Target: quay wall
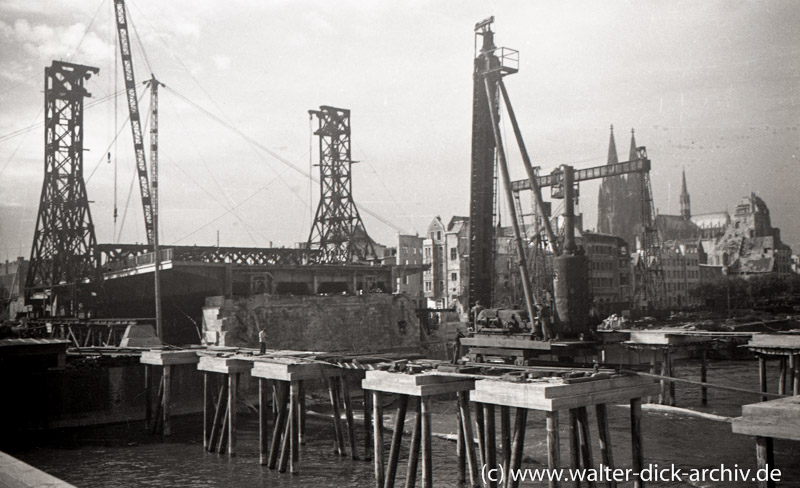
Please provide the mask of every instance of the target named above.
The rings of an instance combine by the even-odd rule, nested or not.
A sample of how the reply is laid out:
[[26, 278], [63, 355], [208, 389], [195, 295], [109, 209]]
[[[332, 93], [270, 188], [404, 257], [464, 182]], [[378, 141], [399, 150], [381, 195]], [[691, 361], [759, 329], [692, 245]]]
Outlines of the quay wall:
[[[1, 429], [8, 433], [137, 421], [144, 421], [145, 409], [144, 366], [140, 364], [138, 357], [106, 359], [100, 365], [88, 358], [70, 358], [65, 370], [34, 373], [22, 371], [2, 371], [0, 379], [13, 401], [0, 402], [0, 418], [4, 418]], [[203, 386], [201, 373], [192, 365], [173, 365], [171, 397], [172, 413], [178, 415], [202, 412]], [[161, 368], [154, 367], [154, 398], [156, 394]]]

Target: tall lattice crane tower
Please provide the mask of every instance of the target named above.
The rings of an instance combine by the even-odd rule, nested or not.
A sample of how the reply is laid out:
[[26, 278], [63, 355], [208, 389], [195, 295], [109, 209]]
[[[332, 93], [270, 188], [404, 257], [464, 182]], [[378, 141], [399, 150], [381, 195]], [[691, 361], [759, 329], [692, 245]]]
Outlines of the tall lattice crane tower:
[[[634, 303], [645, 307], [647, 311], [656, 310], [661, 310], [665, 308], [666, 289], [662, 258], [662, 242], [656, 223], [656, 213], [653, 201], [649, 172], [644, 172], [639, 175], [641, 183], [640, 195], [641, 213], [641, 245], [639, 251], [639, 259], [635, 267], [635, 277], [636, 285], [634, 293]], [[648, 159], [645, 147], [637, 147], [637, 158], [644, 160]]]
[[362, 262], [377, 258], [372, 239], [368, 235], [352, 196], [352, 178], [350, 110], [321, 105], [320, 110], [309, 110], [310, 118], [316, 116], [319, 128], [313, 133], [319, 137], [320, 199], [308, 241], [308, 248], [321, 250], [323, 263], [345, 263]]
[[92, 95], [84, 87], [85, 81], [98, 72], [99, 68], [57, 61], [45, 69], [45, 172], [26, 285], [27, 294], [57, 287], [73, 289], [65, 295], [74, 298], [74, 285], [90, 279], [93, 272], [97, 243], [83, 176], [83, 122], [84, 98]]

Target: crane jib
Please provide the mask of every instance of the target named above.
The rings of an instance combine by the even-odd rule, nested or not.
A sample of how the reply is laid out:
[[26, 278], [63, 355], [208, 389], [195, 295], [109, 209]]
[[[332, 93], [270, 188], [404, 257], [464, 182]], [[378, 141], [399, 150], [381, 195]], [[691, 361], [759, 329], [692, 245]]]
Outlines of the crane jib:
[[148, 244], [152, 245], [154, 241], [154, 230], [153, 207], [141, 126], [135, 80], [132, 62], [129, 36], [128, 31], [125, 4], [123, 0], [115, 0], [116, 21], [128, 106], [130, 117], [130, 123], [134, 146], [139, 184], [145, 222]]

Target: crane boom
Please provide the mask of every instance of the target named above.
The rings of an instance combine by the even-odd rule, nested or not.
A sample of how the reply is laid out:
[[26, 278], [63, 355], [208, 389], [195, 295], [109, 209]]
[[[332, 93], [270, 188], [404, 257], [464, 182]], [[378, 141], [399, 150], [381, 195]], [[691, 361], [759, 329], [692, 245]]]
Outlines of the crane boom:
[[135, 153], [138, 177], [146, 229], [148, 244], [152, 246], [154, 242], [154, 232], [153, 209], [150, 185], [148, 174], [140, 116], [131, 54], [131, 48], [124, 0], [114, 0], [115, 10], [115, 16], [118, 33], [119, 44], [124, 76], [126, 93]]

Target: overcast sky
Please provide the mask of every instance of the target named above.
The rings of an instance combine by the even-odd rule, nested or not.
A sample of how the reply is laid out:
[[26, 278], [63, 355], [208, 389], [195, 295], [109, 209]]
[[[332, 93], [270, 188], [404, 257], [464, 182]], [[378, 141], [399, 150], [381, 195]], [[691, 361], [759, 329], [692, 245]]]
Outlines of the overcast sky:
[[[794, 1], [540, 2], [432, 1], [188, 1], [128, 0], [128, 9], [147, 56], [134, 50], [137, 83], [150, 77], [150, 69], [166, 86], [160, 97], [160, 176], [162, 241], [167, 244], [214, 245], [219, 231], [222, 246], [290, 246], [307, 238], [319, 188], [309, 188], [309, 110], [325, 104], [351, 109], [355, 197], [371, 236], [389, 245], [399, 231], [424, 233], [433, 216], [468, 215], [473, 45], [473, 25], [494, 14], [497, 45], [520, 50], [520, 71], [505, 80], [532, 159], [547, 172], [562, 162], [584, 167], [605, 163], [609, 126], [614, 123], [620, 160], [627, 159], [631, 127], [653, 161], [652, 184], [659, 212], [678, 214], [681, 169], [686, 171], [694, 214], [730, 210], [751, 190], [764, 198], [785, 241], [800, 250], [800, 173], [797, 159], [800, 148], [800, 3]], [[0, 258], [29, 257], [43, 173], [42, 125], [12, 137], [8, 135], [42, 121], [43, 70], [55, 58], [96, 66], [101, 72], [86, 83], [95, 100], [114, 92], [123, 82], [115, 72], [115, 39], [111, 0], [3, 1], [0, 10]], [[146, 240], [137, 186], [128, 198], [135, 169], [130, 131], [126, 126], [114, 145], [114, 101], [86, 109], [85, 175], [99, 242], [142, 242]], [[580, 208], [590, 229], [596, 225], [597, 183], [582, 185]], [[110, 143], [117, 163], [119, 222], [113, 223], [114, 167], [103, 157]], [[281, 162], [209, 116], [209, 112], [282, 158]], [[525, 176], [518, 155], [509, 155], [513, 179]], [[122, 97], [117, 108], [119, 128], [127, 115]]]

